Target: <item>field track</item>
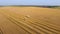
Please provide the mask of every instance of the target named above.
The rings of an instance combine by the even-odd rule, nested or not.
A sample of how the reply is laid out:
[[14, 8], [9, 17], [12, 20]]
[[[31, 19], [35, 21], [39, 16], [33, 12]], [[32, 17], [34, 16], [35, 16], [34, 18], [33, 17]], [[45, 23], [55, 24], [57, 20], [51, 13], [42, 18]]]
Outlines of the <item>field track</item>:
[[0, 34], [60, 34], [60, 10], [58, 9], [45, 8], [33, 7], [1, 7], [0, 10]]

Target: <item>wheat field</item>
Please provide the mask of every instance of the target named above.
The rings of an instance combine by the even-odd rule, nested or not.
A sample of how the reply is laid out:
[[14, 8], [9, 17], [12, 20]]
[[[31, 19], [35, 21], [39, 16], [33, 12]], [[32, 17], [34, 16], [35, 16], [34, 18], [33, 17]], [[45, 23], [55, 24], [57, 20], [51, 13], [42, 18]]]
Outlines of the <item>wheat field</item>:
[[0, 34], [60, 34], [60, 10], [58, 9], [49, 8], [35, 7], [0, 7]]

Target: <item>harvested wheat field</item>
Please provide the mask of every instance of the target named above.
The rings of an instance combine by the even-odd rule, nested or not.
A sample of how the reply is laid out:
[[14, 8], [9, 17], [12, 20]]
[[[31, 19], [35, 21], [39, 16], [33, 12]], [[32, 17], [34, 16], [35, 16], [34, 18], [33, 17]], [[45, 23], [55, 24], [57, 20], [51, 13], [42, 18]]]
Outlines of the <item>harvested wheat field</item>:
[[0, 7], [0, 34], [60, 34], [60, 10], [58, 9], [47, 8], [37, 7]]

